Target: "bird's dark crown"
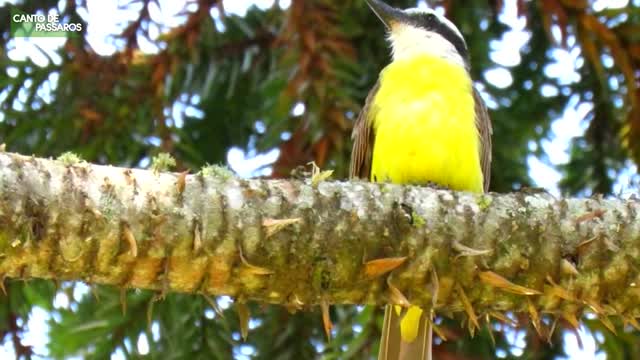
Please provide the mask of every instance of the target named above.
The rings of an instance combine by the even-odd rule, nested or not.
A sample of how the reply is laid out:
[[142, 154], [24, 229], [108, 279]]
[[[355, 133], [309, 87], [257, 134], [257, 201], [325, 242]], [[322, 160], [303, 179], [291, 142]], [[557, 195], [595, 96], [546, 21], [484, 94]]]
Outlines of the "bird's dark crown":
[[433, 10], [411, 9], [406, 10], [399, 10], [402, 14], [398, 20], [403, 23], [429, 31], [434, 32], [442, 36], [454, 46], [463, 59], [468, 59], [468, 51], [466, 43], [460, 32], [450, 21], [434, 12]]
[[453, 46], [464, 61], [468, 61], [468, 50], [463, 36], [454, 24], [443, 16], [439, 15], [432, 9], [425, 9], [415, 8], [403, 10], [390, 6], [381, 0], [365, 0], [370, 7], [387, 27], [391, 32], [395, 26], [408, 25], [420, 29], [437, 34], [443, 38]]

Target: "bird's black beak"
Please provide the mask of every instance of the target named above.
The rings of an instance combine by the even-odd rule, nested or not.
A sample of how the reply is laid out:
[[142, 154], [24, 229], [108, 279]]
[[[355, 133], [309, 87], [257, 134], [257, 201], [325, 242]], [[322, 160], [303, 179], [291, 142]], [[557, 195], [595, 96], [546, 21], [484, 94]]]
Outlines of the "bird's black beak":
[[393, 24], [396, 23], [401, 22], [402, 18], [406, 16], [406, 15], [402, 10], [394, 8], [379, 0], [365, 0], [369, 6], [385, 25], [389, 30]]

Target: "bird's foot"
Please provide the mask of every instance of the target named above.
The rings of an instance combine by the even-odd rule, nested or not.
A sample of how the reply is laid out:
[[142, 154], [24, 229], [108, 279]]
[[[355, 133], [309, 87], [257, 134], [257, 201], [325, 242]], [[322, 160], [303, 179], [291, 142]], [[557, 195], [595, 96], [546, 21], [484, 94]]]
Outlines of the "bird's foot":
[[426, 183], [425, 186], [436, 190], [449, 190], [451, 189], [446, 186], [444, 186], [440, 184], [433, 182], [430, 181]]

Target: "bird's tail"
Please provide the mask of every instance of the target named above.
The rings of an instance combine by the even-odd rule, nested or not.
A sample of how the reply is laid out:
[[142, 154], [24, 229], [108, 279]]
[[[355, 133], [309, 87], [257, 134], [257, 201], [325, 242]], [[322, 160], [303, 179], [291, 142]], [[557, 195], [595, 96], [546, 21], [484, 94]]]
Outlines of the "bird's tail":
[[411, 307], [407, 310], [402, 312], [396, 310], [392, 304], [385, 307], [385, 313], [379, 351], [378, 360], [432, 360], [432, 325], [429, 313], [415, 307]]

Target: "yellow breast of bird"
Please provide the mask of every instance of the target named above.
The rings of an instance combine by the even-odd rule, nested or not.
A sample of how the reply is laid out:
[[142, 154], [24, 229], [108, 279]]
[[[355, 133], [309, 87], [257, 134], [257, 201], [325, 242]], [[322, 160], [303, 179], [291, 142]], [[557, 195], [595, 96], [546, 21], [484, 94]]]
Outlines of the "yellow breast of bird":
[[483, 192], [483, 178], [479, 156], [479, 136], [475, 121], [475, 112], [471, 80], [466, 70], [441, 58], [425, 55], [391, 63], [381, 72], [380, 87], [374, 99], [368, 121], [372, 121], [375, 132], [371, 173], [371, 181], [410, 184], [425, 184], [430, 182], [456, 190]]

